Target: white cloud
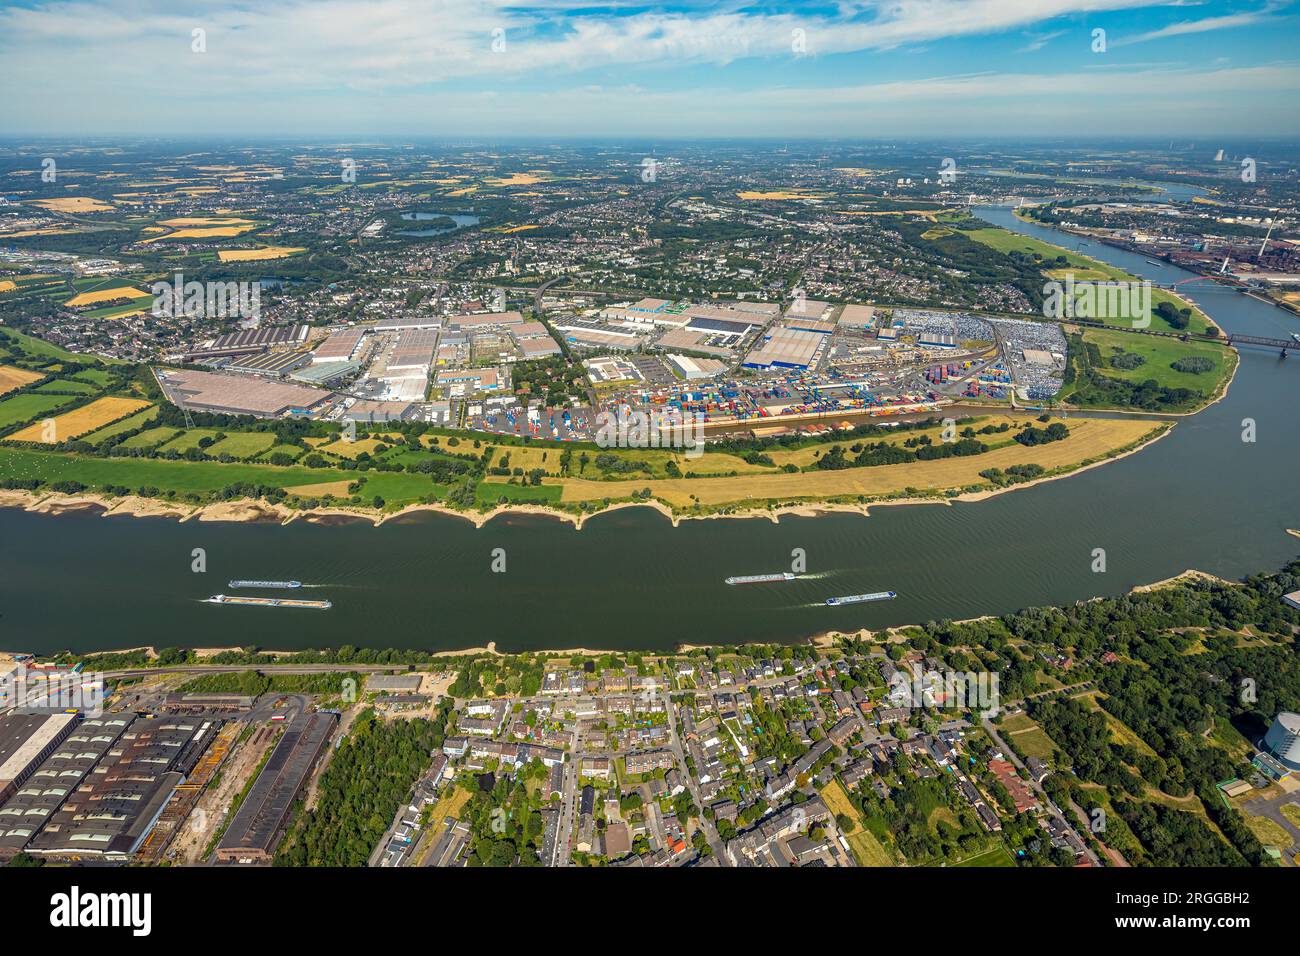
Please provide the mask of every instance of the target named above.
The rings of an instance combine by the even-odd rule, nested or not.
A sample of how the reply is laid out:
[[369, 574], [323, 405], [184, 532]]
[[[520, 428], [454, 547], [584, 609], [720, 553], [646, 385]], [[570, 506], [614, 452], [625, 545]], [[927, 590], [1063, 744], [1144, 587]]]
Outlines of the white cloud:
[[[1187, 73], [1126, 68], [1037, 75], [992, 74], [792, 90], [767, 85], [745, 90], [722, 88], [729, 74], [719, 71], [716, 88], [632, 93], [627, 86], [667, 87], [684, 66], [759, 58], [791, 59], [791, 30], [804, 29], [810, 56], [901, 47], [916, 50], [952, 37], [1022, 30], [1060, 17], [1151, 5], [1151, 0], [845, 0], [835, 12], [806, 16], [701, 2], [688, 12], [609, 12], [618, 4], [593, 0], [549, 0], [515, 4], [499, 0], [244, 0], [212, 12], [187, 0], [37, 0], [36, 6], [0, 8], [0, 56], [7, 87], [0, 104], [0, 128], [12, 131], [159, 131], [175, 135], [348, 130], [386, 132], [604, 132], [627, 131], [643, 121], [664, 134], [750, 133], [785, 128], [870, 136], [872, 117], [901, 131], [925, 122], [972, 127], [985, 115], [1004, 132], [1016, 132], [1018, 115], [1041, 130], [1061, 126], [1053, 97], [1080, 96], [1076, 116], [1104, 116], [1116, 109], [1125, 116], [1172, 85], [1189, 93], [1207, 76], [1230, 79], [1234, 71]], [[1210, 85], [1199, 104], [1180, 103], [1170, 122], [1207, 115], [1222, 101], [1223, 89]], [[1298, 87], [1289, 67], [1265, 75], [1292, 96]], [[191, 29], [207, 30], [207, 53], [191, 53]], [[1224, 122], [1246, 123], [1263, 107], [1235, 110]], [[505, 52], [492, 52], [493, 30], [505, 30]], [[1032, 40], [1045, 43], [1066, 31], [1048, 31]], [[1286, 114], [1278, 131], [1295, 127], [1297, 119]], [[870, 118], [853, 112], [871, 106]]]
[[1041, 49], [1053, 40], [1065, 35], [1067, 31], [1063, 30], [1059, 30], [1050, 33], [1033, 36], [1028, 44], [1021, 48], [1018, 52], [1035, 52]]
[[1259, 24], [1273, 18], [1273, 14], [1284, 5], [1280, 3], [1274, 3], [1266, 6], [1260, 10], [1199, 19], [1180, 21], [1162, 28], [1133, 36], [1117, 38], [1110, 43], [1111, 47], [1119, 47], [1172, 37], [1227, 30]]

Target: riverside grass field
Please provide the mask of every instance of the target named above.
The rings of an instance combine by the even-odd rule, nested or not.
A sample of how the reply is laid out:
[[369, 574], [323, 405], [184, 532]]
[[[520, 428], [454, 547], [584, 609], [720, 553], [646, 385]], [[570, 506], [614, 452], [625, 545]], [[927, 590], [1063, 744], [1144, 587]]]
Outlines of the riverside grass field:
[[[784, 472], [779, 466], [750, 466], [747, 474], [680, 478], [648, 477], [625, 480], [596, 480], [548, 475], [540, 486], [512, 484], [491, 475], [476, 486], [477, 505], [508, 503], [563, 504], [631, 500], [649, 487], [652, 496], [678, 511], [694, 508], [786, 501], [811, 502], [849, 497], [886, 498], [906, 494], [937, 494], [976, 486], [992, 488], [979, 472], [1027, 464], [1039, 465], [1048, 477], [1101, 461], [1149, 439], [1166, 426], [1135, 420], [1080, 419], [1069, 423], [1070, 435], [1059, 442], [1027, 448], [1007, 438], [981, 455], [829, 471]], [[449, 489], [418, 473], [279, 466], [253, 461], [218, 462], [138, 458], [106, 458], [14, 447], [0, 444], [0, 481], [78, 482], [90, 492], [105, 488], [154, 489], [163, 495], [208, 496], [239, 483], [291, 490], [300, 498], [345, 498], [338, 490], [363, 477], [362, 502], [382, 497], [384, 509], [441, 500]], [[270, 433], [233, 433], [206, 450], [236, 457], [269, 454], [275, 438]], [[157, 427], [134, 436], [177, 451], [196, 447], [199, 438], [216, 438], [217, 429], [179, 430]], [[809, 461], [850, 440], [827, 439], [782, 454], [791, 461]], [[377, 456], [381, 462], [387, 457], [438, 456], [395, 446]], [[1013, 421], [1011, 416], [976, 417], [970, 427]], [[884, 436], [888, 444], [899, 445], [913, 433]], [[619, 450], [622, 458], [635, 460], [638, 450]], [[499, 456], [517, 451], [505, 445], [494, 452]], [[607, 453], [593, 445], [583, 453]], [[148, 409], [130, 416], [135, 421], [148, 414]], [[916, 432], [922, 435], [939, 429], [935, 426]]]

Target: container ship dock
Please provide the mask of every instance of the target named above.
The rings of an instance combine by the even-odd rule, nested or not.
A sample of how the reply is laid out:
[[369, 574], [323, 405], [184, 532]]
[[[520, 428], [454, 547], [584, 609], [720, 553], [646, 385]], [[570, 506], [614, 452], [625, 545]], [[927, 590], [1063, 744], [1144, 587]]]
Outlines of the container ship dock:
[[894, 599], [897, 595], [895, 591], [890, 591], [827, 598], [825, 603], [829, 606], [835, 606]]
[[724, 582], [728, 585], [735, 585], [777, 582], [794, 580], [796, 575], [790, 572], [776, 573], [727, 577]]
[[309, 609], [328, 609], [332, 607], [332, 602], [325, 600], [308, 600], [277, 598], [234, 596], [219, 594], [206, 599], [205, 603], [240, 605], [267, 607], [283, 607]]
[[243, 580], [232, 580], [228, 582], [228, 587], [232, 589], [253, 588], [294, 589], [302, 587], [302, 583], [298, 581]]

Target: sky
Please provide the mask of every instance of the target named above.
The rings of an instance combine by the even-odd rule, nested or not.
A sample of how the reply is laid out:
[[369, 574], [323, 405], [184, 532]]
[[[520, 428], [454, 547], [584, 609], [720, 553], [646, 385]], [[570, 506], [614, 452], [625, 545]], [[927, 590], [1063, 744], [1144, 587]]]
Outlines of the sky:
[[826, 138], [1069, 136], [1100, 141], [1122, 137], [1291, 137], [1300, 132], [1300, 0], [1172, 0], [843, 0], [837, 3], [733, 3], [723, 0], [647, 4], [620, 0], [271, 0], [197, 4], [181, 0], [0, 0], [0, 136], [327, 137]]

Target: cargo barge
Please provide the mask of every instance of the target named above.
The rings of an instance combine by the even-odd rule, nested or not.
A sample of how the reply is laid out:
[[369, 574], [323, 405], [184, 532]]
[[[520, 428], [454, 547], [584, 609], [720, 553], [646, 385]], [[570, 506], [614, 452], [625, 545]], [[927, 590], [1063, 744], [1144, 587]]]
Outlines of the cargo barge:
[[790, 572], [737, 576], [732, 576], [725, 579], [726, 585], [734, 585], [777, 582], [794, 580], [796, 575]]
[[232, 580], [227, 583], [230, 589], [253, 588], [295, 589], [303, 586], [301, 582], [297, 581], [246, 580]]
[[218, 594], [206, 599], [205, 603], [224, 604], [269, 607], [281, 607], [311, 609], [328, 609], [332, 607], [332, 602], [325, 600], [308, 600], [256, 597], [231, 596], [222, 594]]
[[870, 602], [893, 599], [898, 595], [892, 591], [862, 594], [827, 598], [825, 603], [830, 606]]

